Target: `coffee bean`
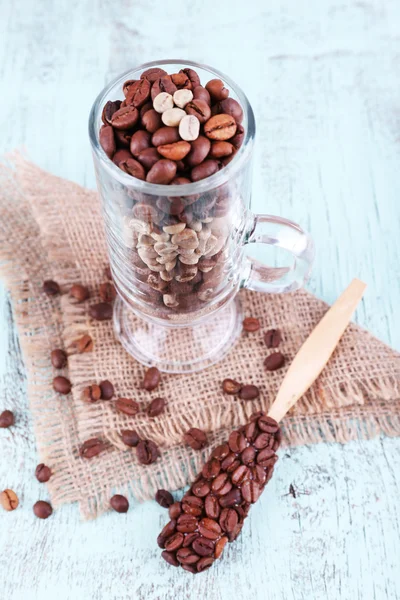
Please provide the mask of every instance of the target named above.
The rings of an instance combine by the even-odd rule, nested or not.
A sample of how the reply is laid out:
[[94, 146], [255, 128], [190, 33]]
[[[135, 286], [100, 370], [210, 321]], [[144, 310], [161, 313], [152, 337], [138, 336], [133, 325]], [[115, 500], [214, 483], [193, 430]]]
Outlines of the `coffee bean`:
[[164, 185], [169, 184], [174, 178], [176, 174], [177, 168], [175, 162], [165, 159], [161, 159], [153, 165], [153, 166], [147, 174], [146, 179], [149, 183], [159, 184]]
[[191, 90], [187, 89], [179, 89], [174, 93], [173, 100], [175, 104], [175, 105], [182, 109], [184, 109], [187, 104], [193, 100], [193, 94]]
[[4, 410], [0, 415], [0, 428], [8, 428], [15, 424], [15, 418], [13, 413], [9, 410]]
[[151, 92], [151, 97], [153, 101], [160, 93], [165, 92], [172, 96], [177, 91], [177, 87], [172, 81], [171, 77], [169, 75], [165, 75], [155, 81], [152, 87]]
[[[210, 539], [205, 536], [198, 536], [192, 545], [193, 550], [200, 556], [204, 557], [205, 556], [210, 556], [214, 554], [215, 542], [214, 544], [215, 537]], [[213, 523], [219, 527], [215, 521], [209, 520]]]
[[249, 446], [241, 453], [240, 458], [243, 464], [248, 465], [249, 465], [253, 464], [256, 456], [256, 451], [254, 447], [250, 446]]
[[[198, 165], [204, 161], [208, 154], [210, 150], [211, 144], [210, 140], [204, 136], [199, 135], [197, 139], [191, 142], [191, 149], [186, 158], [186, 162], [190, 167], [194, 167]], [[190, 180], [187, 181], [190, 183]]]
[[162, 489], [161, 489], [156, 492], [155, 499], [158, 504], [164, 508], [169, 508], [174, 502], [173, 496], [172, 495], [169, 491]]
[[185, 68], [180, 70], [180, 73], [184, 73], [189, 80], [191, 85], [192, 90], [193, 89], [200, 85], [200, 78], [196, 71], [190, 68]]
[[194, 483], [193, 484], [191, 488], [192, 491], [195, 496], [202, 498], [206, 496], [210, 491], [210, 484], [206, 481], [204, 479], [200, 479]]
[[213, 451], [211, 455], [211, 458], [215, 458], [221, 461], [228, 456], [229, 452], [230, 452], [229, 445], [225, 443], [216, 447]]
[[78, 302], [82, 302], [86, 300], [89, 296], [89, 291], [87, 287], [80, 284], [75, 284], [71, 287], [70, 291], [70, 295]]
[[92, 403], [98, 401], [101, 397], [101, 388], [97, 385], [92, 385], [84, 388], [82, 394], [82, 400], [85, 402]]
[[235, 509], [231, 508], [224, 508], [221, 513], [219, 520], [219, 524], [221, 528], [224, 532], [230, 533], [234, 531], [238, 524], [238, 515]]
[[[128, 151], [130, 144], [131, 136], [131, 132], [127, 131], [120, 130], [114, 129], [114, 136], [117, 148], [123, 149]], [[117, 155], [119, 151], [118, 149], [112, 159], [115, 164], [119, 164]]]
[[89, 307], [89, 313], [90, 317], [94, 319], [99, 321], [110, 320], [113, 314], [113, 308], [111, 304], [104, 302], [100, 302]]
[[214, 458], [212, 458], [207, 461], [203, 467], [202, 472], [203, 477], [206, 479], [213, 479], [219, 474], [220, 470], [220, 461]]
[[259, 389], [257, 386], [253, 385], [243, 385], [239, 393], [239, 395], [240, 399], [248, 401], [249, 400], [253, 400], [259, 397], [260, 393]]
[[258, 431], [257, 424], [255, 421], [251, 421], [245, 425], [243, 431], [244, 434], [246, 438], [249, 442], [253, 442], [257, 436], [258, 435]]
[[237, 151], [241, 146], [244, 140], [245, 135], [243, 126], [240, 124], [237, 125], [236, 135], [230, 140], [234, 147], [235, 147]]
[[196, 539], [199, 537], [199, 533], [197, 532], [193, 532], [185, 535], [185, 539], [183, 545], [183, 547], [190, 547], [194, 541]]
[[145, 373], [142, 384], [143, 388], [148, 391], [152, 391], [157, 388], [161, 380], [161, 374], [159, 370], [155, 367], [149, 367]]
[[119, 110], [121, 103], [120, 99], [115, 101], [108, 101], [105, 105], [102, 112], [102, 120], [105, 126], [106, 125], [111, 125], [111, 120], [114, 113]]
[[156, 80], [165, 75], [168, 75], [166, 71], [158, 67], [153, 67], [146, 70], [141, 74], [140, 79], [147, 79], [150, 83], [154, 83]]
[[53, 379], [53, 389], [57, 392], [61, 394], [66, 395], [70, 393], [71, 389], [71, 382], [65, 377], [62, 376], [58, 376]]
[[239, 393], [241, 388], [241, 384], [238, 382], [232, 379], [226, 379], [222, 381], [222, 386], [224, 393], [231, 395], [234, 395]]
[[118, 412], [125, 414], [129, 416], [135, 416], [139, 410], [139, 406], [137, 402], [132, 399], [122, 397], [117, 399], [115, 403], [115, 407]]
[[167, 110], [162, 113], [162, 122], [167, 126], [173, 127], [178, 126], [180, 122], [186, 115], [185, 110], [175, 107]]
[[212, 143], [209, 156], [212, 158], [218, 159], [229, 156], [234, 152], [234, 148], [231, 143], [224, 141], [218, 141]]
[[170, 160], [177, 161], [184, 159], [191, 149], [191, 145], [187, 142], [183, 141], [179, 141], [172, 144], [169, 144], [157, 147], [158, 153], [164, 157]]
[[178, 90], [178, 91], [182, 89], [187, 90], [191, 90], [192, 85], [189, 78], [188, 77], [182, 70], [178, 73], [172, 74], [171, 77], [172, 82], [177, 86]]
[[188, 115], [194, 115], [199, 120], [200, 124], [204, 124], [211, 116], [211, 110], [209, 104], [203, 100], [199, 99], [190, 101], [185, 107], [185, 110]]
[[156, 148], [146, 148], [139, 153], [137, 157], [138, 161], [143, 165], [146, 170], [150, 170], [155, 163], [159, 161], [161, 157]]
[[236, 123], [240, 124], [243, 119], [243, 111], [239, 103], [235, 99], [231, 98], [226, 98], [220, 102], [220, 112], [227, 114], [231, 116], [235, 119]]
[[223, 100], [229, 96], [229, 91], [224, 85], [223, 81], [219, 79], [212, 79], [205, 86], [210, 95], [212, 100], [218, 102]]
[[182, 532], [177, 532], [168, 538], [165, 543], [165, 549], [168, 551], [172, 551], [170, 552], [177, 551], [182, 545], [184, 540], [184, 536]]
[[45, 463], [41, 463], [36, 467], [35, 474], [36, 478], [39, 482], [44, 483], [48, 481], [51, 477], [52, 473], [49, 467], [44, 464]]
[[60, 369], [66, 366], [67, 362], [67, 355], [64, 350], [60, 349], [56, 349], [51, 352], [51, 361], [54, 368], [59, 369]]
[[241, 486], [245, 480], [250, 478], [250, 471], [247, 466], [243, 465], [240, 465], [240, 466], [236, 468], [234, 472], [232, 473], [231, 478], [232, 483], [236, 486]]
[[285, 359], [284, 355], [280, 352], [275, 352], [270, 355], [264, 360], [264, 365], [267, 371], [274, 371], [283, 367], [285, 363]]
[[180, 515], [182, 512], [182, 507], [181, 502], [175, 502], [169, 506], [169, 511], [168, 509], [170, 519], [177, 519]]
[[192, 115], [186, 115], [180, 120], [179, 125], [179, 134], [182, 139], [188, 141], [193, 141], [197, 139], [199, 135], [200, 127], [200, 122], [196, 116]]
[[164, 412], [166, 405], [166, 401], [165, 399], [160, 397], [161, 398], [155, 398], [148, 406], [146, 410], [147, 414], [150, 418], [153, 418], [158, 416]]
[[246, 480], [241, 487], [242, 496], [245, 501], [251, 503], [255, 503], [258, 499], [261, 493], [260, 487], [259, 487], [258, 483], [252, 480]]
[[141, 107], [150, 97], [151, 83], [146, 79], [141, 79], [138, 81], [136, 81], [130, 85], [127, 92], [126, 99], [127, 106], [132, 105], [136, 108]]
[[268, 446], [271, 438], [271, 435], [268, 433], [260, 433], [257, 437], [254, 442], [254, 447], [259, 450], [260, 450]]
[[195, 450], [200, 450], [207, 445], [207, 436], [205, 432], [197, 428], [191, 428], [184, 434], [183, 438], [185, 443]]
[[220, 163], [215, 160], [209, 159], [194, 167], [191, 171], [191, 178], [193, 182], [201, 180], [210, 176], [214, 174], [218, 171], [220, 167]]
[[179, 131], [177, 127], [162, 127], [156, 131], [153, 135], [151, 141], [153, 145], [157, 147], [161, 146], [166, 145], [180, 141]]
[[160, 554], [165, 561], [172, 566], [178, 567], [180, 563], [178, 561], [174, 552], [169, 552], [165, 550]]
[[128, 511], [129, 507], [129, 503], [127, 499], [127, 498], [122, 495], [116, 494], [110, 500], [110, 504], [111, 506], [116, 512], [121, 513], [125, 513]]
[[113, 114], [111, 121], [112, 126], [116, 129], [121, 130], [125, 130], [133, 128], [139, 120], [139, 111], [133, 105], [128, 105], [128, 106], [121, 108]]
[[99, 385], [99, 386], [101, 393], [101, 399], [106, 400], [111, 400], [114, 395], [114, 387], [112, 383], [108, 380], [103, 380]]
[[75, 352], [82, 353], [91, 352], [93, 349], [93, 341], [90, 335], [85, 334], [80, 338], [74, 341], [71, 346], [71, 349], [77, 351]]
[[140, 439], [136, 431], [132, 430], [122, 430], [121, 433], [121, 438], [124, 444], [130, 447], [135, 447], [139, 444]]
[[247, 444], [245, 436], [239, 431], [234, 431], [230, 434], [228, 442], [230, 449], [235, 453], [242, 452], [247, 446]]
[[231, 507], [238, 505], [242, 502], [242, 496], [240, 491], [238, 488], [234, 487], [230, 492], [223, 496], [219, 499], [220, 506], [224, 508]]
[[243, 329], [248, 332], [254, 332], [259, 330], [260, 328], [260, 323], [259, 319], [251, 317], [248, 317], [243, 320]]
[[193, 549], [186, 547], [182, 547], [184, 548], [180, 548], [177, 552], [176, 555], [177, 560], [182, 564], [180, 565], [192, 565], [196, 563], [200, 559], [199, 555], [195, 553]]
[[0, 504], [4, 510], [8, 511], [12, 511], [16, 509], [19, 505], [19, 501], [17, 496], [13, 490], [9, 489], [6, 489], [0, 493]]
[[34, 505], [33, 507], [33, 511], [36, 517], [37, 517], [41, 519], [46, 519], [51, 516], [53, 511], [52, 507], [49, 502], [41, 501], [37, 501]]
[[132, 135], [130, 143], [130, 152], [136, 159], [140, 153], [145, 149], [151, 147], [151, 135], [149, 132], [142, 130], [138, 130]]
[[183, 514], [178, 517], [177, 522], [177, 530], [182, 533], [188, 533], [195, 532], [198, 527], [198, 521], [196, 517], [192, 515], [187, 514]]
[[212, 483], [211, 486], [212, 491], [219, 496], [226, 495], [232, 488], [232, 484], [230, 480], [228, 472], [221, 472], [215, 479]]
[[264, 469], [259, 465], [255, 465], [251, 467], [250, 468], [250, 472], [251, 470], [253, 480], [257, 482], [261, 488], [264, 486], [266, 482], [266, 470]]
[[103, 302], [111, 303], [116, 297], [116, 291], [114, 286], [113, 283], [109, 282], [103, 282], [99, 287], [99, 293], [100, 297]]
[[282, 336], [281, 338], [281, 333], [279, 329], [269, 329], [264, 335], [264, 341], [268, 348], [274, 348], [278, 347], [281, 342]]
[[264, 449], [260, 451], [257, 457], [257, 464], [261, 465], [262, 467], [266, 467], [273, 466], [277, 460], [278, 458], [275, 453], [271, 448], [264, 448]]
[[257, 420], [257, 424], [260, 430], [267, 433], [271, 434], [275, 434], [279, 430], [279, 426], [277, 422], [272, 418], [267, 416], [267, 415], [262, 414]]
[[207, 137], [213, 140], [222, 141], [227, 140], [231, 138], [235, 135], [237, 127], [236, 123], [233, 117], [229, 115], [221, 114], [217, 114], [209, 119], [204, 126], [204, 132]]
[[[214, 561], [214, 557], [202, 557], [197, 563], [197, 572], [202, 572], [209, 568], [210, 568]], [[189, 565], [185, 565], [186, 567]]]
[[43, 291], [49, 296], [55, 296], [59, 294], [60, 292], [60, 287], [58, 283], [52, 280], [45, 280], [43, 284]]
[[149, 440], [141, 440], [136, 448], [137, 457], [139, 462], [142, 464], [148, 465], [154, 463], [160, 455], [159, 450], [155, 443]]
[[240, 464], [239, 460], [238, 460], [236, 455], [233, 451], [222, 461], [221, 466], [222, 470], [226, 471], [229, 473], [234, 471]]
[[219, 559], [222, 554], [223, 550], [225, 546], [228, 541], [228, 537], [224, 536], [218, 540], [215, 545], [215, 550], [214, 555], [215, 559]]
[[205, 101], [208, 105], [211, 105], [211, 99], [210, 94], [207, 89], [200, 85], [193, 88], [193, 98], [197, 100], [201, 100]]
[[116, 150], [116, 146], [113, 128], [109, 125], [104, 125], [100, 128], [99, 135], [99, 141], [101, 146], [108, 157], [108, 158], [112, 159], [113, 156]]
[[151, 110], [146, 111], [141, 119], [143, 127], [151, 134], [155, 133], [162, 125], [162, 121], [159, 112], [153, 109], [149, 109]]
[[90, 459], [98, 455], [105, 450], [106, 446], [99, 438], [91, 438], [82, 444], [79, 451], [82, 458]]

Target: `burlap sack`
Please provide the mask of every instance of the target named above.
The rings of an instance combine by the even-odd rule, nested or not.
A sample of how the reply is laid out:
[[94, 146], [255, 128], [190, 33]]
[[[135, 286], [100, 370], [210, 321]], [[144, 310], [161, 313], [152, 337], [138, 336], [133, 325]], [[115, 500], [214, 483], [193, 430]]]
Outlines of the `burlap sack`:
[[[98, 301], [98, 286], [105, 280], [103, 273], [107, 260], [100, 208], [96, 193], [42, 171], [17, 154], [0, 171], [0, 267], [10, 290], [28, 377], [28, 392], [40, 458], [55, 471], [48, 485], [53, 505], [78, 501], [83, 518], [91, 518], [108, 509], [110, 496], [117, 492], [142, 500], [152, 497], [158, 488], [176, 489], [185, 485], [198, 471], [209, 451], [196, 452], [182, 444], [182, 435], [192, 425], [208, 431], [211, 446], [226, 437], [230, 429], [242, 423], [254, 410], [269, 409], [286, 369], [267, 374], [262, 365], [268, 351], [262, 340], [262, 332], [245, 334], [227, 357], [217, 365], [199, 374], [163, 377], [160, 387], [153, 394], [140, 389], [144, 367], [131, 358], [114, 339], [111, 322], [92, 322], [88, 315], [88, 303]], [[283, 425], [283, 442], [290, 445], [373, 437], [383, 432], [389, 435], [400, 435], [400, 356], [361, 328], [351, 324], [343, 337], [328, 366], [309, 391], [285, 419]], [[243, 291], [241, 297], [246, 315], [259, 317], [264, 331], [272, 326], [282, 328], [284, 338], [281, 348], [289, 364], [302, 343], [327, 309], [327, 305], [304, 291], [283, 295], [269, 296]], [[115, 412], [112, 402], [100, 401], [89, 406], [81, 400], [82, 388], [106, 378], [113, 382], [118, 396], [133, 397], [144, 408], [152, 398], [162, 395], [169, 401], [166, 413], [152, 420], [142, 413], [130, 418]], [[74, 384], [70, 396], [60, 396], [53, 391], [51, 383], [54, 376], [49, 351], [60, 346], [71, 352], [71, 343], [85, 333], [89, 333], [95, 342], [93, 352], [84, 354], [70, 354], [66, 374]], [[154, 440], [162, 451], [161, 459], [151, 466], [138, 465], [135, 452], [121, 443], [119, 431], [131, 428], [137, 430], [140, 436]], [[221, 382], [227, 376], [260, 386], [261, 399], [251, 402], [237, 401], [221, 393]], [[109, 441], [106, 453], [91, 460], [80, 459], [79, 448], [86, 439], [97, 436]], [[77, 281], [89, 287], [92, 300], [78, 305], [72, 304], [66, 292]], [[50, 278], [60, 282], [64, 294], [54, 299], [47, 298], [41, 290], [43, 281]]]

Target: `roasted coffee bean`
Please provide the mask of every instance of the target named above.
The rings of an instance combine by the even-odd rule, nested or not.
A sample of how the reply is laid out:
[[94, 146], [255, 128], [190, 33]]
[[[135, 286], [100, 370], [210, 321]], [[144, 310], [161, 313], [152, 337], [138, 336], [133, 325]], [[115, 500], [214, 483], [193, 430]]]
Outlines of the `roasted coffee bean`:
[[177, 87], [172, 81], [171, 77], [169, 75], [165, 75], [155, 81], [152, 87], [151, 92], [151, 97], [153, 101], [159, 93], [166, 92], [172, 96], [177, 91]]
[[53, 389], [57, 392], [61, 394], [66, 395], [70, 393], [71, 389], [71, 382], [65, 377], [62, 376], [58, 376], [53, 379]]
[[196, 166], [191, 170], [191, 178], [193, 182], [201, 180], [210, 176], [214, 174], [220, 169], [220, 164], [217, 160], [209, 159]]
[[242, 496], [240, 491], [238, 488], [234, 487], [230, 492], [220, 498], [219, 501], [220, 505], [224, 508], [231, 507], [238, 505], [242, 502]]
[[175, 502], [169, 506], [169, 515], [170, 519], [177, 519], [180, 515], [182, 512], [182, 506], [181, 502]]
[[152, 134], [162, 127], [162, 122], [160, 114], [155, 109], [151, 109], [146, 111], [141, 119], [142, 124], [147, 131]]
[[104, 125], [100, 128], [99, 135], [99, 141], [101, 146], [108, 157], [108, 158], [112, 159], [113, 156], [116, 150], [116, 146], [113, 127], [109, 125]]
[[285, 363], [285, 359], [284, 355], [280, 352], [275, 352], [270, 355], [264, 360], [264, 365], [267, 371], [274, 371], [283, 367]]
[[149, 132], [142, 130], [138, 130], [132, 135], [130, 143], [130, 152], [136, 159], [140, 153], [147, 148], [151, 147], [151, 135]]
[[171, 79], [173, 83], [177, 86], [178, 90], [182, 89], [186, 89], [190, 90], [192, 86], [190, 80], [186, 74], [182, 71], [178, 73], [176, 73], [171, 75]]
[[41, 519], [46, 519], [51, 516], [51, 515], [53, 511], [52, 507], [49, 502], [43, 501], [37, 501], [34, 505], [33, 507], [33, 511], [36, 517], [37, 517]]
[[215, 550], [214, 555], [215, 559], [217, 559], [221, 556], [225, 546], [228, 541], [228, 537], [224, 536], [218, 540], [215, 545]]
[[195, 539], [197, 539], [198, 536], [199, 538], [199, 533], [197, 532], [191, 532], [193, 533], [186, 534], [185, 539], [183, 545], [183, 547], [190, 547]]
[[155, 462], [159, 456], [159, 452], [158, 448], [155, 443], [149, 440], [143, 440], [139, 442], [139, 443], [136, 449], [138, 461], [142, 464], [147, 465], [151, 464]]
[[[209, 568], [210, 568], [214, 561], [214, 557], [202, 557], [197, 563], [197, 572], [202, 572]], [[186, 567], [189, 565], [185, 565]]]
[[138, 153], [137, 160], [143, 165], [146, 170], [150, 170], [155, 163], [159, 161], [161, 157], [156, 148], [147, 148]]
[[90, 335], [85, 334], [80, 338], [74, 341], [71, 346], [71, 349], [74, 350], [78, 353], [82, 353], [91, 352], [93, 349], [93, 340]]
[[[208, 495], [205, 499], [204, 508], [206, 513], [209, 518], [214, 519], [218, 519], [220, 512], [220, 508], [218, 500], [216, 496]], [[196, 516], [200, 516], [201, 513], [200, 513]]]
[[85, 402], [92, 403], [98, 401], [101, 397], [101, 390], [99, 386], [97, 385], [93, 385], [85, 387], [82, 393], [82, 400]]
[[43, 291], [49, 296], [55, 296], [59, 294], [60, 292], [60, 287], [58, 283], [52, 280], [45, 280], [43, 284]]
[[167, 551], [174, 552], [178, 550], [182, 545], [184, 540], [184, 536], [182, 532], [177, 532], [168, 538], [165, 542], [165, 548]]
[[264, 335], [264, 341], [268, 348], [274, 348], [278, 347], [281, 342], [282, 336], [281, 338], [281, 333], [279, 329], [269, 329]]
[[253, 503], [257, 501], [261, 493], [260, 487], [259, 487], [258, 483], [252, 480], [247, 480], [242, 483], [241, 490], [243, 498], [246, 502]]
[[[114, 129], [114, 136], [117, 148], [128, 150], [130, 146], [131, 132], [120, 130]], [[113, 158], [113, 162], [118, 165], [118, 157], [116, 156], [118, 153], [118, 149]]]
[[239, 393], [239, 395], [240, 399], [245, 400], [253, 400], [259, 397], [260, 393], [259, 389], [257, 386], [253, 385], [243, 385]]
[[238, 514], [235, 509], [231, 508], [224, 508], [221, 513], [219, 519], [219, 524], [223, 532], [231, 533], [235, 530], [238, 524], [239, 519]]
[[211, 99], [210, 94], [207, 89], [200, 85], [193, 88], [193, 98], [197, 100], [197, 99], [205, 101], [208, 105], [211, 105]]
[[257, 423], [253, 421], [251, 421], [245, 425], [243, 429], [243, 432], [246, 438], [249, 442], [253, 442], [257, 436], [259, 432], [258, 433]]
[[191, 142], [197, 139], [199, 135], [200, 127], [200, 122], [196, 116], [192, 115], [186, 115], [180, 120], [179, 125], [179, 134], [182, 139]]
[[205, 432], [197, 428], [191, 428], [184, 434], [183, 438], [185, 443], [195, 450], [200, 450], [204, 448], [207, 444], [207, 437]]
[[161, 532], [160, 535], [165, 540], [176, 532], [177, 521], [175, 519], [171, 519], [164, 527]]
[[130, 447], [136, 447], [138, 444], [140, 440], [139, 436], [136, 431], [132, 430], [122, 430], [121, 433], [121, 438], [124, 444]]
[[247, 444], [245, 436], [239, 431], [232, 431], [229, 437], [228, 443], [231, 450], [235, 453], [241, 452], [246, 448]]
[[110, 500], [110, 504], [111, 506], [116, 512], [121, 513], [125, 513], [128, 511], [129, 507], [129, 503], [127, 499], [127, 498], [122, 495], [116, 494]]
[[157, 388], [161, 380], [161, 374], [159, 370], [155, 367], [149, 367], [145, 373], [142, 385], [143, 388], [148, 391], [152, 391]]
[[99, 385], [101, 392], [101, 399], [106, 400], [110, 400], [113, 398], [114, 394], [114, 387], [112, 383], [108, 380], [103, 380]]
[[231, 478], [232, 483], [236, 486], [241, 486], [245, 480], [250, 478], [250, 471], [247, 466], [243, 465], [241, 465], [232, 473]]
[[163, 413], [165, 409], [166, 405], [166, 401], [165, 399], [160, 397], [161, 398], [155, 398], [148, 406], [146, 410], [148, 416], [152, 418], [156, 417]]
[[0, 428], [8, 428], [15, 424], [15, 418], [13, 413], [9, 410], [4, 410], [0, 415]]
[[35, 474], [36, 478], [39, 482], [43, 483], [48, 482], [51, 477], [52, 473], [50, 468], [43, 463], [41, 463], [36, 467]]
[[274, 465], [278, 458], [275, 453], [271, 448], [267, 447], [260, 451], [257, 456], [257, 463], [263, 467], [267, 467], [272, 466]]
[[[193, 549], [198, 555], [202, 557], [207, 556], [211, 556], [214, 554], [215, 544], [214, 540], [220, 536], [216, 535], [218, 536], [210, 539], [205, 536], [201, 536], [197, 537], [195, 541], [191, 544]], [[205, 519], [213, 523], [219, 527], [216, 522], [209, 519]]]
[[254, 332], [259, 330], [261, 325], [259, 319], [251, 317], [248, 317], [243, 320], [243, 329], [248, 332]]
[[211, 110], [209, 104], [203, 100], [198, 99], [190, 101], [185, 107], [186, 114], [193, 115], [198, 118], [200, 124], [204, 124], [211, 116]]
[[142, 202], [138, 202], [133, 208], [133, 216], [138, 219], [150, 223], [157, 218], [157, 209], [153, 206], [149, 204]]
[[66, 366], [67, 362], [67, 355], [65, 351], [61, 349], [56, 349], [51, 352], [51, 361], [54, 368], [59, 369], [60, 369]]
[[264, 486], [267, 478], [265, 469], [259, 465], [255, 465], [249, 468], [252, 474], [252, 479], [258, 483], [260, 487], [260, 488]]
[[215, 458], [221, 461], [227, 457], [230, 452], [229, 445], [225, 443], [216, 447], [213, 451], [211, 455], [211, 458]]
[[219, 79], [212, 79], [205, 86], [210, 95], [212, 100], [218, 102], [222, 101], [229, 96], [229, 91], [224, 85], [223, 81]]
[[125, 130], [133, 128], [139, 120], [139, 111], [133, 105], [128, 105], [128, 106], [121, 108], [113, 114], [111, 121], [111, 125], [116, 129], [121, 130]]
[[155, 163], [147, 174], [146, 179], [149, 183], [152, 183], [164, 185], [169, 184], [173, 180], [176, 175], [177, 168], [175, 162], [166, 159], [162, 159]]
[[257, 437], [254, 442], [254, 447], [259, 450], [260, 450], [268, 446], [271, 438], [271, 435], [268, 433], [260, 433]]
[[236, 123], [240, 124], [243, 119], [243, 111], [239, 103], [235, 99], [231, 98], [226, 98], [220, 102], [219, 107], [220, 105], [220, 112], [231, 116], [235, 119]]
[[117, 399], [115, 403], [115, 407], [118, 412], [125, 414], [129, 416], [135, 416], [139, 411], [139, 406], [137, 402], [132, 399], [122, 397]]
[[180, 141], [179, 131], [177, 127], [162, 127], [156, 131], [153, 135], [151, 141], [153, 145], [157, 147], [174, 143]]
[[172, 566], [178, 567], [180, 563], [178, 561], [174, 552], [169, 552], [165, 550], [160, 554], [165, 561]]
[[172, 144], [169, 144], [157, 147], [158, 153], [164, 157], [170, 160], [177, 161], [184, 159], [191, 149], [191, 145], [187, 142], [183, 141], [179, 141]]
[[257, 420], [257, 424], [260, 430], [267, 433], [271, 434], [275, 434], [279, 430], [279, 426], [277, 422], [272, 418], [267, 416], [263, 414], [259, 416]]
[[150, 83], [154, 83], [156, 80], [165, 75], [168, 75], [166, 71], [158, 67], [151, 67], [143, 72], [140, 77], [140, 79], [147, 79]]
[[100, 321], [109, 320], [112, 318], [113, 308], [111, 304], [102, 302], [89, 306], [89, 314], [92, 319]]
[[136, 81], [129, 86], [126, 97], [126, 101], [127, 105], [132, 105], [137, 108], [141, 107], [150, 97], [151, 83], [146, 79], [141, 79], [138, 81]]
[[147, 111], [152, 109], [153, 107], [153, 102], [150, 100], [144, 104], [139, 110], [139, 115], [141, 120], [143, 116]]
[[100, 285], [99, 290], [99, 294], [102, 301], [111, 303], [116, 297], [116, 291], [114, 286], [112, 282], [105, 282]]
[[102, 112], [102, 120], [105, 125], [111, 125], [111, 120], [114, 113], [119, 110], [121, 103], [120, 99], [115, 101], [108, 101], [105, 105]]
[[0, 504], [4, 510], [8, 511], [12, 511], [16, 509], [19, 505], [19, 501], [17, 496], [13, 490], [9, 489], [6, 489], [0, 493]]
[[87, 287], [80, 284], [75, 284], [71, 287], [70, 291], [70, 295], [78, 302], [82, 302], [89, 298], [89, 291]]
[[177, 527], [178, 532], [185, 533], [190, 533], [195, 532], [198, 528], [198, 520], [195, 516], [187, 514], [183, 514], [178, 517], [176, 529]]
[[222, 470], [226, 471], [229, 473], [234, 471], [240, 464], [239, 460], [238, 460], [236, 455], [233, 451], [222, 461], [221, 466]]
[[229, 156], [234, 152], [234, 148], [231, 143], [224, 141], [218, 141], [212, 143], [209, 155], [211, 158], [218, 159]]
[[219, 496], [226, 495], [232, 488], [232, 484], [230, 480], [228, 472], [221, 472], [215, 479], [212, 483], [211, 486], [212, 491]]
[[205, 159], [209, 153], [211, 145], [210, 141], [206, 136], [199, 135], [197, 139], [191, 142], [191, 149], [186, 158], [186, 162], [190, 167], [194, 167], [200, 165]]
[[203, 502], [201, 498], [193, 495], [194, 496], [188, 495], [190, 496], [184, 496], [182, 500], [182, 509], [184, 513], [189, 514], [195, 516], [199, 516], [202, 514], [203, 506]]
[[191, 489], [194, 495], [201, 498], [205, 497], [210, 491], [210, 484], [206, 481], [203, 479], [201, 479], [192, 484], [192, 485]]
[[180, 73], [184, 73], [187, 77], [189, 80], [191, 84], [191, 88], [194, 89], [198, 86], [200, 85], [200, 78], [196, 71], [190, 68], [185, 68], [180, 70]]
[[158, 504], [164, 508], [169, 508], [174, 502], [173, 496], [172, 495], [169, 491], [162, 489], [161, 489], [156, 492], [155, 499]]
[[249, 446], [241, 453], [240, 458], [243, 464], [248, 465], [249, 465], [253, 464], [256, 456], [256, 451], [254, 447], [253, 446]]
[[234, 395], [239, 393], [242, 387], [240, 383], [232, 379], [226, 379], [222, 381], [222, 386], [224, 393], [231, 395]]
[[184, 548], [181, 548], [177, 551], [176, 556], [177, 560], [183, 565], [192, 565], [196, 563], [197, 563], [200, 558], [200, 557], [193, 549], [186, 547], [182, 547]]
[[210, 139], [219, 141], [223, 141], [227, 140], [231, 138], [235, 135], [237, 127], [236, 123], [233, 117], [229, 115], [221, 114], [217, 114], [209, 119], [204, 126], [204, 132], [206, 136]]
[[[131, 79], [133, 80], [126, 80], [123, 85], [122, 90], [125, 97], [126, 98], [128, 94], [130, 86], [134, 84], [137, 80]], [[123, 103], [126, 107], [126, 103], [122, 102], [122, 105]]]
[[203, 467], [202, 472], [203, 477], [206, 479], [213, 479], [219, 474], [220, 470], [220, 461], [214, 458], [211, 458], [211, 459], [207, 461]]
[[121, 170], [130, 175], [140, 180], [145, 180], [146, 174], [145, 170], [141, 163], [137, 160], [131, 157], [120, 161], [118, 165]]
[[232, 137], [230, 141], [236, 149], [237, 150], [240, 148], [244, 140], [245, 135], [243, 126], [239, 123], [237, 126], [236, 134]]
[[82, 444], [80, 448], [80, 454], [82, 458], [90, 459], [98, 455], [105, 450], [106, 446], [99, 438], [91, 438]]

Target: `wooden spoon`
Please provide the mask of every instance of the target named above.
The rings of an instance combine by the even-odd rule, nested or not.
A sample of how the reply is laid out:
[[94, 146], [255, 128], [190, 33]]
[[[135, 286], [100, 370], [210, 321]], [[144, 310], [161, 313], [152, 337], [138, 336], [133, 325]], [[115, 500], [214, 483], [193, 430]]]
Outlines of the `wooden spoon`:
[[273, 418], [279, 423], [290, 409], [304, 394], [317, 378], [329, 360], [348, 324], [356, 307], [361, 299], [366, 288], [366, 284], [355, 278], [321, 320], [301, 347], [290, 366], [278, 392], [277, 396], [268, 413]]

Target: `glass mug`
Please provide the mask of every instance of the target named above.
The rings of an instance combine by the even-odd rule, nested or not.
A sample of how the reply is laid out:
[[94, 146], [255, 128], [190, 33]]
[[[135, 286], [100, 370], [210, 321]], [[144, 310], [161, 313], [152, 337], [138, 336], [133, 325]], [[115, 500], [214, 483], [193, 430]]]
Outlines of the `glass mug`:
[[[179, 373], [198, 371], [220, 360], [229, 351], [241, 332], [243, 316], [237, 293], [241, 287], [265, 293], [277, 293], [293, 291], [301, 287], [309, 275], [314, 253], [312, 239], [296, 224], [283, 218], [253, 214], [250, 210], [252, 183], [252, 161], [255, 132], [254, 114], [245, 94], [230, 78], [212, 68], [189, 61], [166, 60], [144, 64], [118, 77], [99, 94], [90, 113], [89, 128], [98, 188], [102, 204], [110, 265], [117, 293], [113, 317], [116, 336], [130, 354], [145, 365], [157, 366], [162, 372]], [[243, 127], [242, 142], [232, 160], [216, 173], [199, 181], [181, 185], [158, 185], [137, 179], [119, 169], [106, 155], [99, 143], [102, 109], [108, 100], [123, 99], [122, 86], [127, 79], [139, 79], [142, 72], [151, 67], [162, 67], [170, 74], [186, 67], [195, 68], [204, 86], [209, 79], [222, 78], [231, 95], [243, 108]], [[287, 250], [293, 257], [291, 267], [272, 268], [245, 255], [245, 245], [260, 243]]]

